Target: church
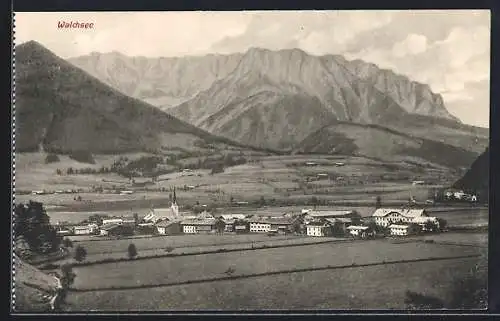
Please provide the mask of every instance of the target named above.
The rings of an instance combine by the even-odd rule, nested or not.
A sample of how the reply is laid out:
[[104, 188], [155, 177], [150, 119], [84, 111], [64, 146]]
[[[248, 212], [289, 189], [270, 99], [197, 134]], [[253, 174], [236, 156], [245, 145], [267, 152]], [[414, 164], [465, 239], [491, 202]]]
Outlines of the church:
[[174, 186], [173, 192], [173, 196], [171, 206], [168, 208], [161, 208], [153, 209], [145, 216], [143, 220], [146, 221], [156, 223], [159, 221], [166, 219], [170, 221], [178, 221], [182, 219], [181, 215], [179, 213], [179, 208], [177, 202], [176, 191]]

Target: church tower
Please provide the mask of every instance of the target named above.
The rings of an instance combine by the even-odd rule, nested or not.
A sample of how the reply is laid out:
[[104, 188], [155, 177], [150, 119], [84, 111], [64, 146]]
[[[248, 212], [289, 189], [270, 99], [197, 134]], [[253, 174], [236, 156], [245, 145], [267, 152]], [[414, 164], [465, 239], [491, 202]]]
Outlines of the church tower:
[[173, 198], [171, 206], [172, 215], [175, 217], [178, 217], [179, 215], [179, 211], [177, 203], [176, 195], [176, 191], [174, 186], [173, 193]]

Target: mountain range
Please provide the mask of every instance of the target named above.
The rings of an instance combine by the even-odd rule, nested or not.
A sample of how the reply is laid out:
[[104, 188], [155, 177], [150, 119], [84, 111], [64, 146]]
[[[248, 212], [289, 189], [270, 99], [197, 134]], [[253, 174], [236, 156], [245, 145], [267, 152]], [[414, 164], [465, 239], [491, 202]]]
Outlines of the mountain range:
[[87, 151], [93, 153], [117, 153], [131, 151], [154, 151], [179, 148], [188, 149], [209, 144], [221, 144], [238, 148], [242, 145], [228, 139], [217, 137], [182, 121], [140, 100], [125, 95], [107, 85], [56, 55], [35, 41], [30, 41], [16, 47], [15, 69], [16, 77], [16, 148], [17, 152], [45, 150], [49, 152], [68, 153], [79, 151]]
[[106, 53], [97, 53], [69, 59], [74, 64], [123, 93], [148, 102], [180, 119], [216, 135], [226, 137], [248, 145], [293, 151], [310, 135], [320, 129], [337, 121], [379, 125], [419, 138], [423, 138], [447, 144], [480, 154], [488, 144], [488, 130], [463, 124], [446, 110], [441, 96], [432, 92], [429, 86], [412, 81], [406, 77], [359, 60], [349, 61], [338, 55], [313, 56], [299, 49], [273, 51], [259, 48], [251, 48], [247, 52], [227, 55], [210, 55], [197, 57], [163, 58], [129, 57], [116, 52]]
[[[348, 154], [386, 159], [413, 157], [452, 167], [468, 167], [488, 145], [488, 130], [463, 124], [447, 112], [440, 96], [432, 93], [428, 86], [412, 82], [407, 78], [359, 61], [349, 62], [339, 56], [312, 56], [300, 50], [271, 51], [255, 48], [243, 54], [177, 58], [133, 58], [117, 53], [101, 54], [95, 53], [66, 61], [33, 40], [16, 47], [16, 149], [21, 152], [43, 150], [61, 153], [84, 150], [94, 153], [119, 153], [131, 151], [159, 151], [178, 148], [193, 150], [216, 144], [235, 150], [246, 149], [300, 153]], [[166, 92], [170, 98], [185, 102], [165, 108], [147, 102], [153, 95], [162, 100]]]

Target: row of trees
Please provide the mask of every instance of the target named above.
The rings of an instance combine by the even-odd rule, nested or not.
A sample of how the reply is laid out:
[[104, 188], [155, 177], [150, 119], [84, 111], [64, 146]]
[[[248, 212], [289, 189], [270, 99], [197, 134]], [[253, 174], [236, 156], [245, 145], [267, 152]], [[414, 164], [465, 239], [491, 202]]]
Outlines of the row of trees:
[[59, 250], [62, 239], [57, 233], [56, 229], [50, 224], [50, 219], [45, 210], [42, 203], [31, 201], [27, 204], [19, 204], [15, 207], [14, 216], [14, 231], [16, 238], [21, 237], [26, 241], [32, 251], [36, 253], [41, 253], [45, 254]]

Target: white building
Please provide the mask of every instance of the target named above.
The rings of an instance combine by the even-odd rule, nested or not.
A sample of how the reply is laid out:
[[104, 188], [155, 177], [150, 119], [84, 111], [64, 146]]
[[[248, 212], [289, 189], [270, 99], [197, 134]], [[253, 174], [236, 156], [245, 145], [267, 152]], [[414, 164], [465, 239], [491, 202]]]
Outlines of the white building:
[[323, 237], [328, 235], [327, 229], [331, 227], [330, 224], [324, 223], [310, 223], [306, 225], [306, 232], [307, 236], [319, 237]]
[[373, 234], [373, 233], [368, 226], [360, 226], [352, 225], [348, 227], [347, 228], [347, 229], [352, 236], [356, 236], [361, 237], [363, 238]]
[[185, 220], [180, 223], [182, 227], [182, 232], [186, 234], [209, 233], [215, 230], [215, 219], [188, 219], [190, 220]]
[[428, 217], [424, 209], [406, 209], [384, 208], [379, 208], [371, 215], [375, 218], [375, 223], [380, 226], [387, 227], [391, 225], [397, 223], [411, 223], [417, 217]]
[[391, 235], [396, 236], [405, 236], [410, 234], [411, 232], [410, 226], [409, 225], [405, 225], [393, 224], [389, 226], [390, 232]]
[[265, 233], [270, 231], [271, 229], [271, 223], [262, 222], [256, 221], [258, 222], [250, 222], [250, 226], [249, 228], [250, 232], [261, 233]]
[[123, 219], [121, 218], [113, 218], [111, 219], [105, 219], [102, 221], [102, 225], [117, 224], [121, 224], [123, 223]]
[[87, 235], [91, 234], [91, 228], [88, 226], [74, 226], [73, 229], [73, 233], [76, 235]]
[[245, 219], [246, 216], [243, 214], [224, 214], [220, 216], [223, 218], [222, 219], [226, 220], [237, 219]]
[[412, 221], [412, 223], [418, 224], [421, 227], [423, 231], [427, 230], [426, 225], [429, 222], [435, 223], [438, 228], [439, 228], [439, 222], [436, 217], [431, 217], [422, 216], [418, 217], [415, 217]]

